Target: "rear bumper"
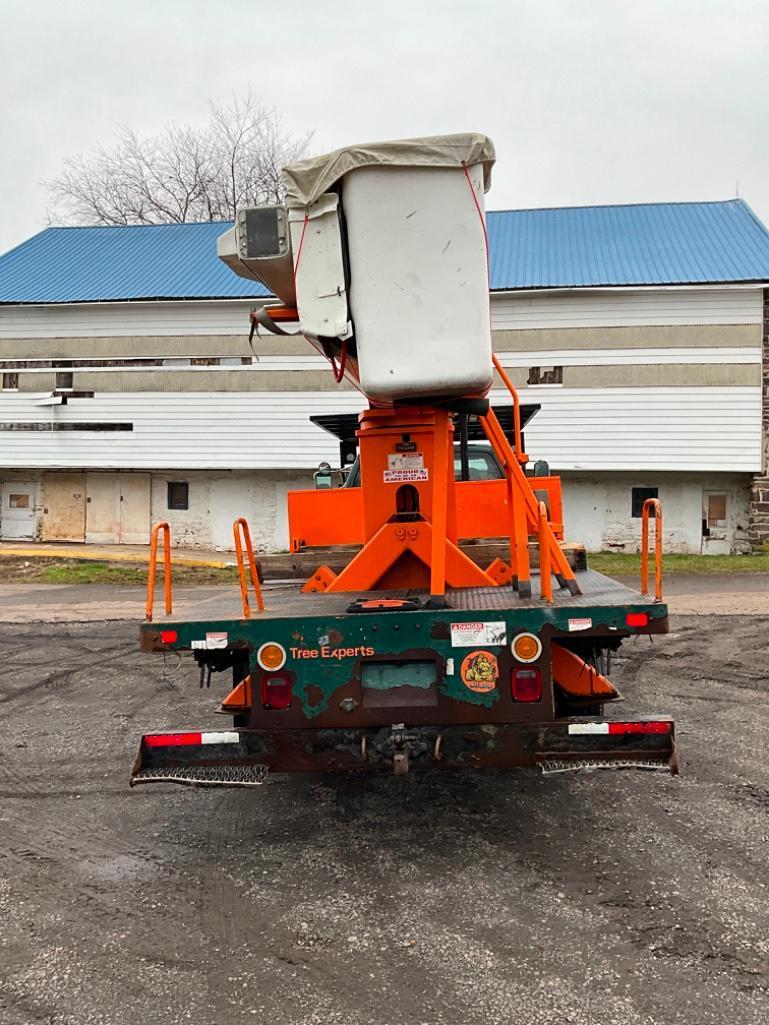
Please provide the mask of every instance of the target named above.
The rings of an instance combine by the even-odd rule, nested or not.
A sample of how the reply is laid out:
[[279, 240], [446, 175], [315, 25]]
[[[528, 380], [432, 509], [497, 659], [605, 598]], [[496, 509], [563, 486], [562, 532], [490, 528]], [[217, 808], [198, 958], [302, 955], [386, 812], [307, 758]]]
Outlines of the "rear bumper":
[[217, 733], [144, 735], [130, 783], [175, 782], [193, 785], [247, 786], [262, 782], [266, 772], [367, 771], [404, 772], [428, 768], [445, 769], [512, 767], [539, 767], [546, 771], [593, 768], [662, 768], [677, 773], [674, 723], [669, 719], [659, 717], [612, 723], [600, 718], [569, 719], [537, 724], [408, 727], [404, 726], [363, 729], [305, 729], [278, 733], [241, 729]]

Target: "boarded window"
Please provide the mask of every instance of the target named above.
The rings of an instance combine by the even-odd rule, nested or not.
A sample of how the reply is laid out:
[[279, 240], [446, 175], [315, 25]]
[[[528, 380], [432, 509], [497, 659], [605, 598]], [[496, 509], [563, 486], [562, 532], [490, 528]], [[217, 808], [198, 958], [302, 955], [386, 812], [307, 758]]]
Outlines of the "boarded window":
[[562, 366], [537, 366], [529, 368], [528, 381], [528, 385], [561, 385], [563, 382], [563, 370]]
[[[657, 487], [632, 487], [631, 510], [631, 517], [638, 518], [642, 517], [643, 506], [646, 500], [652, 498], [657, 499], [659, 495]], [[653, 518], [655, 515], [655, 511], [652, 507], [650, 514]]]
[[725, 494], [709, 494], [707, 500], [707, 526], [711, 528], [726, 527], [726, 507], [727, 499]]
[[29, 493], [21, 493], [17, 494], [11, 493], [9, 496], [9, 508], [14, 509], [26, 509], [30, 507], [30, 497]]
[[178, 481], [169, 481], [167, 485], [167, 506], [169, 510], [189, 510], [189, 486], [188, 482]]
[[18, 390], [19, 377], [18, 373], [14, 372], [2, 373], [2, 390]]

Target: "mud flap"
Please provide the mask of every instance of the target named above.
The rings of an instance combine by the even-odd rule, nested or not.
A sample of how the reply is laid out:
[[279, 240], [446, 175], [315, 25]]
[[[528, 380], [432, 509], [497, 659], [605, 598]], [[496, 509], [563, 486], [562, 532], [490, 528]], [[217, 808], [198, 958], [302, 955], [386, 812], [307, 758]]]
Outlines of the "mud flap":
[[594, 718], [581, 718], [539, 723], [469, 726], [392, 727], [353, 729], [290, 730], [275, 732], [242, 729], [223, 732], [145, 734], [130, 783], [170, 782], [196, 786], [245, 787], [262, 785], [269, 772], [367, 771], [409, 772], [430, 768], [438, 769], [536, 767], [547, 773], [603, 768], [658, 768], [677, 773], [674, 723], [669, 719], [660, 718], [615, 722]]

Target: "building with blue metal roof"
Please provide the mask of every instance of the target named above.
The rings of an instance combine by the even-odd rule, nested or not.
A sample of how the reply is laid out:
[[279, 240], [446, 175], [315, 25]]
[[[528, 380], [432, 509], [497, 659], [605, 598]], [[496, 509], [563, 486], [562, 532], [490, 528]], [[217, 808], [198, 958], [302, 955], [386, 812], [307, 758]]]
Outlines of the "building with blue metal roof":
[[[580, 288], [732, 283], [769, 281], [769, 232], [742, 199], [719, 202], [667, 203], [499, 211], [487, 213], [492, 291], [553, 288]], [[232, 225], [220, 222], [116, 227], [66, 227], [46, 229], [0, 257], [0, 303], [57, 303], [176, 299], [262, 298], [268, 294], [260, 284], [237, 277], [216, 257], [216, 238]]]
[[[236, 276], [216, 257], [216, 242], [228, 223], [114, 227], [49, 228], [0, 257], [0, 537], [136, 543], [146, 539], [151, 521], [169, 520], [176, 540], [185, 545], [230, 548], [234, 516], [248, 517], [256, 543], [265, 550], [289, 548], [284, 497], [288, 488], [310, 486], [317, 463], [339, 459], [334, 439], [308, 421], [310, 414], [359, 412], [364, 400], [349, 384], [335, 384], [324, 358], [297, 336], [248, 339], [248, 310], [266, 293], [259, 284]], [[530, 458], [547, 460], [563, 478], [567, 535], [586, 541], [589, 549], [635, 550], [641, 533], [637, 513], [647, 496], [664, 500], [665, 547], [671, 551], [719, 553], [744, 550], [769, 538], [769, 481], [763, 464], [769, 441], [762, 427], [762, 372], [769, 380], [769, 287], [769, 233], [744, 201], [602, 206], [490, 212], [488, 217], [493, 345], [524, 402], [542, 408], [525, 430]], [[496, 387], [490, 395], [496, 404], [510, 399]]]

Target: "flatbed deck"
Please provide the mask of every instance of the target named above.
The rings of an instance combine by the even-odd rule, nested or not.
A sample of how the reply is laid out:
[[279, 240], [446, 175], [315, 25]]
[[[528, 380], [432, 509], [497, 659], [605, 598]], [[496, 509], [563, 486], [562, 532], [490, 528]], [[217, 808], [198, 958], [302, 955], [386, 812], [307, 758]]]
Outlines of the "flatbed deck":
[[[539, 574], [532, 573], [532, 596], [523, 600], [509, 586], [448, 590], [446, 597], [451, 611], [514, 611], [528, 609], [547, 610], [585, 608], [611, 608], [630, 606], [660, 606], [651, 598], [595, 571], [587, 570], [576, 575], [582, 593], [574, 596], [566, 589], [554, 590], [554, 605], [546, 605], [541, 598]], [[253, 611], [254, 620], [345, 616], [350, 605], [358, 596], [350, 593], [331, 593], [313, 594], [301, 593], [299, 583], [272, 584], [264, 590], [265, 611]], [[184, 615], [156, 616], [155, 623], [234, 621], [243, 619], [242, 605], [234, 587], [232, 592], [218, 594], [202, 600]], [[416, 599], [423, 603], [430, 597], [426, 591], [409, 590], [405, 591], [366, 591], [365, 599]]]
[[[523, 600], [508, 586], [450, 590], [446, 609], [425, 607], [427, 591], [304, 594], [295, 582], [269, 587], [264, 594], [266, 609], [245, 619], [237, 593], [227, 592], [202, 600], [182, 616], [169, 616], [140, 627], [143, 651], [193, 650], [202, 672], [232, 670], [232, 691], [221, 711], [234, 717], [234, 730], [144, 737], [132, 782], [175, 782], [202, 785], [258, 785], [266, 771], [407, 769], [410, 763], [444, 767], [550, 765], [557, 771], [597, 765], [675, 768], [674, 727], [668, 719], [611, 725], [593, 715], [596, 707], [619, 696], [615, 688], [591, 667], [597, 651], [614, 650], [628, 636], [668, 632], [667, 606], [599, 573], [587, 571], [578, 574], [582, 594], [560, 590], [552, 604], [541, 600], [538, 576], [532, 577], [533, 597]], [[552, 681], [551, 655], [558, 650], [556, 683], [571, 696], [570, 713], [564, 715]], [[418, 607], [377, 609], [376, 599], [419, 599]], [[516, 639], [531, 638], [538, 647], [533, 658], [517, 652]], [[286, 703], [271, 704], [265, 685], [291, 695]], [[515, 689], [533, 681], [537, 691], [531, 698]], [[278, 664], [263, 664], [263, 651]], [[367, 604], [350, 609], [361, 596]]]

